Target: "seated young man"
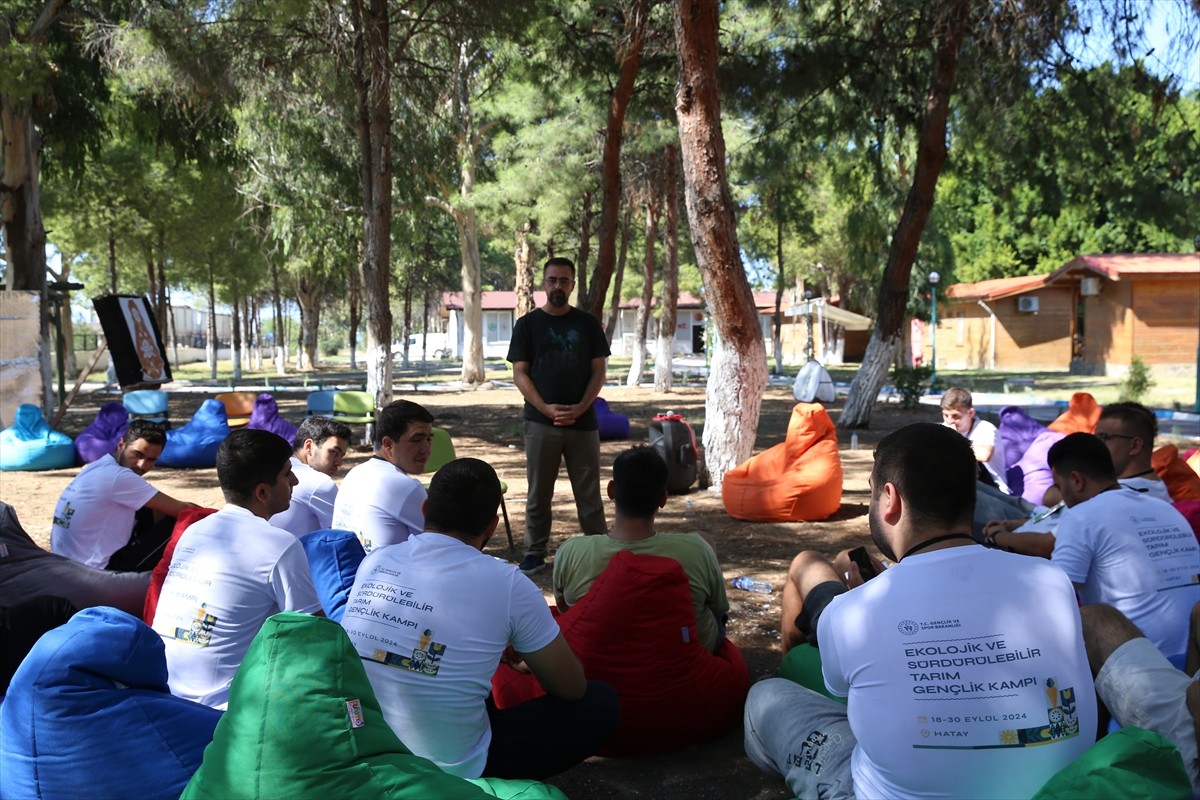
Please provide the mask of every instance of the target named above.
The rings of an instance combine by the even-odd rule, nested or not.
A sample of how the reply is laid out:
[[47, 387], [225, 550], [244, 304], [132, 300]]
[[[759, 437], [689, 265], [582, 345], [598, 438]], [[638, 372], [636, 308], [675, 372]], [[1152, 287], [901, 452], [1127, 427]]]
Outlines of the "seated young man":
[[[513, 565], [481, 553], [497, 526], [501, 489], [495, 471], [481, 460], [465, 458], [447, 463], [433, 475], [424, 508], [425, 532], [401, 543], [373, 550], [359, 567], [342, 624], [362, 659], [386, 721], [413, 753], [430, 759], [445, 771], [461, 777], [543, 778], [568, 769], [596, 752], [615, 731], [620, 714], [616, 693], [606, 684], [586, 679], [583, 668], [562, 635], [539, 589]], [[491, 679], [510, 645], [539, 680], [547, 695], [500, 711], [490, 701]]]
[[956, 430], [968, 439], [977, 460], [996, 487], [1008, 494], [1008, 489], [1005, 479], [1006, 466], [1003, 449], [996, 426], [989, 422], [977, 417], [971, 393], [965, 389], [956, 387], [947, 390], [941, 398], [941, 409], [943, 424]]
[[151, 626], [164, 640], [171, 693], [221, 710], [226, 706], [230, 684], [255, 635], [269, 616], [282, 611], [295, 611], [323, 616], [302, 545], [291, 533], [271, 525], [267, 519], [288, 507], [293, 484], [289, 445], [272, 432], [242, 428], [231, 433], [220, 445], [216, 460], [217, 476], [227, 504], [215, 513], [191, 525], [178, 540]]
[[396, 400], [381, 409], [374, 431], [374, 456], [351, 469], [343, 480], [335, 501], [332, 527], [355, 532], [368, 553], [375, 547], [402, 542], [424, 530], [422, 507], [427, 493], [419, 477], [432, 451], [432, 414], [419, 404], [405, 400]]
[[558, 609], [564, 611], [583, 597], [614, 555], [621, 551], [668, 557], [680, 563], [688, 579], [696, 614], [698, 636], [708, 651], [714, 652], [723, 638], [724, 620], [729, 608], [722, 571], [713, 548], [703, 537], [695, 533], [661, 534], [655, 531], [655, 515], [667, 502], [668, 465], [652, 447], [638, 446], [625, 451], [613, 461], [613, 479], [608, 484], [607, 495], [615, 501], [616, 522], [608, 535], [572, 537], [559, 548], [554, 563], [552, 580]]
[[317, 530], [331, 528], [338, 487], [334, 482], [349, 444], [351, 431], [345, 424], [329, 418], [314, 416], [305, 419], [297, 429], [291, 461], [293, 473], [297, 480], [288, 509], [271, 517], [271, 524], [289, 531], [299, 537]]
[[784, 777], [791, 792], [802, 797], [1027, 797], [1095, 742], [1096, 700], [1073, 589], [1063, 572], [1047, 563], [980, 548], [968, 532], [975, 498], [974, 456], [966, 439], [943, 426], [918, 422], [884, 437], [875, 451], [869, 521], [873, 543], [895, 565], [863, 584], [848, 590], [829, 561], [812, 552], [794, 569], [802, 629], [816, 630], [824, 682], [833, 695], [849, 698], [847, 706], [783, 678], [766, 679], [752, 686], [745, 707], [745, 749], [759, 768]]
[[157, 490], [143, 477], [152, 470], [166, 443], [166, 435], [161, 426], [150, 421], [136, 420], [127, 427], [114, 452], [86, 465], [64, 490], [56, 505], [51, 532], [51, 552], [95, 568], [128, 571], [151, 571], [157, 565], [161, 549], [169, 538], [176, 518], [182, 511], [196, 505], [177, 500]]
[[1118, 610], [1108, 605], [1086, 605], [1081, 608], [1084, 637], [1098, 697], [1117, 722], [1124, 726], [1137, 726], [1156, 732], [1173, 743], [1178, 748], [1191, 781], [1193, 796], [1200, 796], [1200, 618], [1200, 603], [1190, 611], [1187, 658], [1183, 672], [1176, 668], [1133, 623]]

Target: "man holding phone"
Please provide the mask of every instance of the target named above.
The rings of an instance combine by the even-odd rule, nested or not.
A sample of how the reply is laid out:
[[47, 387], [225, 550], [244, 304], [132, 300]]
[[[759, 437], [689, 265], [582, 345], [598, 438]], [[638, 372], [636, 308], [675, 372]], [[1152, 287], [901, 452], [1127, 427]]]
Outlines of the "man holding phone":
[[[752, 686], [745, 708], [745, 752], [762, 770], [782, 776], [793, 793], [802, 797], [1029, 796], [1094, 742], [1097, 718], [1093, 684], [1082, 639], [1080, 615], [1071, 582], [1061, 570], [1041, 560], [1019, 558], [979, 546], [969, 534], [975, 499], [974, 455], [966, 439], [945, 426], [918, 422], [886, 436], [876, 448], [869, 519], [872, 542], [894, 565], [864, 584], [862, 553], [840, 570], [819, 553], [803, 552], [793, 561], [784, 591], [784, 645], [818, 644], [823, 683], [832, 697], [849, 699], [847, 705], [782, 677], [769, 679]], [[883, 566], [868, 557], [866, 567]]]

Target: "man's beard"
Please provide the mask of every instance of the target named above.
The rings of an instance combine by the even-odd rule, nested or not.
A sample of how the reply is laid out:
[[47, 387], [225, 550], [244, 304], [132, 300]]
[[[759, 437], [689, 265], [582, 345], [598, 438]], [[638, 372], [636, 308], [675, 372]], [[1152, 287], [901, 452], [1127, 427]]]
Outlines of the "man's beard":
[[551, 305], [560, 308], [567, 305], [568, 299], [567, 294], [561, 290], [556, 289], [551, 291], [548, 298]]
[[869, 528], [871, 533], [872, 541], [878, 550], [892, 562], [899, 562], [891, 546], [883, 535], [882, 524], [877, 518], [878, 510], [874, 503], [869, 508], [868, 516]]

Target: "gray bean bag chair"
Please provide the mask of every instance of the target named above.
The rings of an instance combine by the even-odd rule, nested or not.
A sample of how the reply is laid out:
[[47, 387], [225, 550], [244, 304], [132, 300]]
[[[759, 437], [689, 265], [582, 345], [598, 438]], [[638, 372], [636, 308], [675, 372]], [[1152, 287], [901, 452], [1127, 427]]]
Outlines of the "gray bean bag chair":
[[140, 617], [151, 573], [111, 572], [92, 568], [46, 551], [39, 547], [23, 529], [13, 507], [0, 501], [0, 544], [4, 553], [0, 558], [0, 606], [13, 606], [39, 596], [51, 594], [65, 598], [79, 609], [95, 606], [112, 606]]

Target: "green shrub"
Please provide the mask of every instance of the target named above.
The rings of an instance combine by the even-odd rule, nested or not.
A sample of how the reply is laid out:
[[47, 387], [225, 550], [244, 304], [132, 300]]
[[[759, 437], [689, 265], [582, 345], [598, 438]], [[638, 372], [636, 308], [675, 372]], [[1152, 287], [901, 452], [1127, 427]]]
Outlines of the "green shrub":
[[925, 382], [931, 378], [933, 371], [932, 367], [922, 365], [910, 367], [896, 367], [893, 371], [893, 380], [897, 389], [901, 395], [901, 406], [907, 409], [916, 408], [925, 389]]
[[1120, 388], [1120, 400], [1138, 402], [1145, 396], [1154, 385], [1149, 368], [1136, 354], [1131, 361], [1129, 370]]

